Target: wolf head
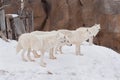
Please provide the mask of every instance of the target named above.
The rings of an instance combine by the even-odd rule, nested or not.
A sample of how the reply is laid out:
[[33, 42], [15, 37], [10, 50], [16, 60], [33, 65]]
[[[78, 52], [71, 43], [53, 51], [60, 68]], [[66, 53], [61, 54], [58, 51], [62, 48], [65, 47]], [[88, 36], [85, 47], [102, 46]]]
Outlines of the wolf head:
[[95, 37], [98, 33], [100, 30], [101, 29], [100, 24], [96, 24], [90, 28], [89, 31], [91, 35]]
[[57, 36], [57, 39], [59, 43], [59, 44], [63, 45], [67, 44], [65, 45], [71, 46], [72, 45], [69, 38], [65, 35], [62, 33], [58, 32], [56, 38]]

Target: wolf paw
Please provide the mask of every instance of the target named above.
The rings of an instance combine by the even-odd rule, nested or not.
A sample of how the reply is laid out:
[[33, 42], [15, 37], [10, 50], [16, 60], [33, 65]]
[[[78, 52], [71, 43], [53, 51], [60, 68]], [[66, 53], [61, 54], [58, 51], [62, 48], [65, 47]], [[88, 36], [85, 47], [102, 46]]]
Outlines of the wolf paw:
[[36, 58], [40, 58], [40, 55], [35, 55], [34, 57]]
[[82, 56], [84, 55], [80, 53], [78, 53], [75, 55]]
[[31, 62], [35, 62], [35, 60], [30, 60]]
[[50, 57], [50, 59], [56, 59], [56, 57], [52, 56], [54, 57]]
[[46, 67], [46, 63], [44, 62], [43, 61], [40, 65], [40, 66], [45, 67]]
[[29, 61], [25, 59], [21, 59], [25, 62], [27, 62]]

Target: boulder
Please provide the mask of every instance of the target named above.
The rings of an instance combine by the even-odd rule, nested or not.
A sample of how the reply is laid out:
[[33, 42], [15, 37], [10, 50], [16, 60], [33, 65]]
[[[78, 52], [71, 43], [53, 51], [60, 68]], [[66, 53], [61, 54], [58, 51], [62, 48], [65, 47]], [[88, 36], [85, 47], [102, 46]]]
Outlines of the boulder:
[[[66, 29], [71, 29], [69, 30], [75, 29], [82, 26], [86, 27], [90, 27], [96, 23], [100, 24], [102, 28], [100, 32], [94, 40], [95, 43], [101, 45], [109, 47], [115, 50], [120, 52], [120, 26], [120, 7], [120, 1], [118, 0], [25, 0], [26, 2], [26, 7], [31, 8], [34, 12], [34, 29], [37, 30], [49, 30]], [[17, 10], [19, 6], [17, 8], [16, 5], [12, 5], [12, 7], [7, 8], [6, 11], [8, 13], [15, 13]], [[18, 4], [14, 0], [10, 0], [14, 2], [11, 3]]]

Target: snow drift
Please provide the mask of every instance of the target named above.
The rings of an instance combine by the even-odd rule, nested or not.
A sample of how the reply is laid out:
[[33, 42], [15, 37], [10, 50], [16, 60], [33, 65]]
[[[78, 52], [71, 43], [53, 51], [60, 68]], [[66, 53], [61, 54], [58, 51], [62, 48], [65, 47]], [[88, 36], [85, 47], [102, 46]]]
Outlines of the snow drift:
[[36, 62], [23, 62], [21, 58], [20, 54], [16, 54], [16, 46], [17, 42], [13, 40], [9, 42], [6, 42], [1, 39], [0, 40], [0, 80], [120, 80], [120, 54], [108, 48], [100, 46], [95, 45], [89, 46], [86, 42], [81, 46], [81, 50], [82, 54], [85, 54], [82, 56], [76, 56], [74, 52], [75, 52], [75, 46], [73, 45], [72, 47], [64, 46], [62, 50], [63, 50], [64, 54], [56, 54], [57, 58], [58, 59], [54, 60], [49, 59], [49, 56], [47, 52], [46, 51], [45, 58], [45, 59], [47, 63], [47, 67], [44, 68], [40, 66], [39, 61], [41, 60], [37, 59], [36, 58]]

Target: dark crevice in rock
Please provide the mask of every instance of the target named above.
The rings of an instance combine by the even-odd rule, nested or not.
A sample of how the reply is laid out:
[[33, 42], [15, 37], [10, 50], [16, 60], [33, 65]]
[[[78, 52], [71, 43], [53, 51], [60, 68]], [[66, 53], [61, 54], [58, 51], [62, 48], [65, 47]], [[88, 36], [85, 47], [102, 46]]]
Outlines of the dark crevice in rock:
[[68, 12], [69, 18], [68, 16], [69, 19], [67, 20], [69, 20], [67, 24], [69, 27], [70, 25], [70, 9], [69, 0], [66, 0], [66, 3], [68, 8]]
[[81, 26], [85, 27], [87, 25], [84, 24]]
[[67, 5], [68, 4], [68, 0], [66, 0]]
[[81, 6], [83, 6], [83, 2], [80, 0], [78, 0]]
[[46, 24], [49, 14], [50, 10], [50, 6], [46, 0], [41, 0], [43, 8], [45, 12], [46, 16], [42, 24], [41, 25], [40, 31], [41, 30], [43, 30]]

